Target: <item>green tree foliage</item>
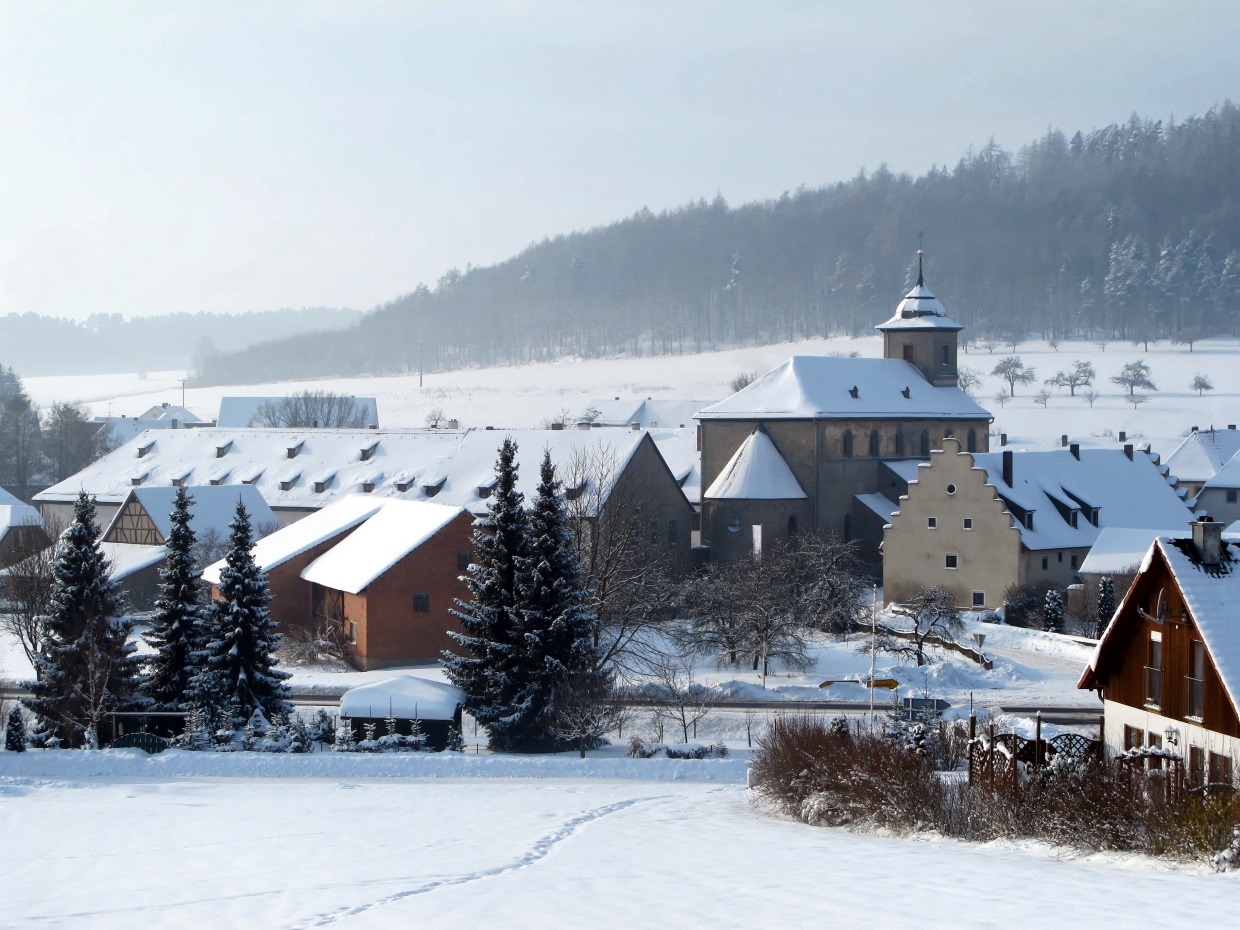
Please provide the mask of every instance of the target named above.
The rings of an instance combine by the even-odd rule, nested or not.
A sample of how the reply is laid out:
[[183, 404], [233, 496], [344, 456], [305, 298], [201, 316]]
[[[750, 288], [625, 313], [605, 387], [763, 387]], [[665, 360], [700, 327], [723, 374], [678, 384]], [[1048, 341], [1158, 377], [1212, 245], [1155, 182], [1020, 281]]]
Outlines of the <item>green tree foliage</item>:
[[104, 716], [113, 711], [127, 710], [136, 704], [134, 697], [139, 666], [134, 646], [127, 641], [133, 624], [122, 618], [125, 599], [110, 576], [110, 565], [101, 553], [94, 501], [83, 491], [75, 503], [74, 520], [58, 543], [51, 613], [47, 624], [41, 653], [36, 657], [39, 679], [30, 684], [31, 697], [23, 702], [39, 719], [43, 731], [52, 734], [65, 747], [89, 745], [99, 732]]

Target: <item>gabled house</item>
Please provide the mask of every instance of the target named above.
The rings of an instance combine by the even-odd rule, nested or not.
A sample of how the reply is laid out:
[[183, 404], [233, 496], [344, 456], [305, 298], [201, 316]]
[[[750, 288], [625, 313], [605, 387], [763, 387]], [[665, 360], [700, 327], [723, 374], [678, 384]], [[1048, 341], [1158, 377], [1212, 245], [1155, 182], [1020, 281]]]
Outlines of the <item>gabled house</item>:
[[1113, 756], [1126, 750], [1151, 747], [1172, 750], [1183, 759], [1189, 783], [1233, 783], [1240, 750], [1240, 631], [1235, 613], [1240, 602], [1240, 544], [1222, 539], [1223, 523], [1203, 516], [1191, 523], [1191, 532], [1157, 538], [1146, 554], [1137, 577], [1121, 601], [1077, 686], [1098, 692], [1104, 703], [1104, 738], [1107, 754]]
[[1233, 424], [1224, 429], [1208, 428], [1200, 431], [1195, 425], [1180, 445], [1166, 458], [1165, 463], [1176, 480], [1177, 486], [1185, 492], [1185, 497], [1190, 499], [1196, 497], [1213, 477], [1240, 452], [1240, 430]]
[[947, 438], [927, 461], [920, 464], [883, 533], [885, 603], [902, 602], [923, 586], [942, 585], [954, 591], [965, 609], [994, 609], [1002, 605], [1004, 590], [1013, 585], [1044, 581], [1063, 588], [1077, 581], [1083, 562], [1103, 527], [1162, 528], [1186, 522], [1192, 516], [1166, 472], [1147, 452], [1132, 449], [1082, 449], [1077, 445], [1049, 451], [969, 453], [957, 438]]
[[52, 543], [39, 513], [34, 507], [26, 504], [4, 489], [0, 487], [0, 569], [34, 552], [47, 547]]
[[694, 415], [700, 410], [717, 402], [712, 400], [695, 400], [675, 398], [663, 398], [623, 396], [592, 399], [587, 406], [578, 416], [578, 426], [653, 429], [663, 427], [682, 428], [693, 425]]
[[[463, 508], [418, 501], [388, 500], [353, 494], [257, 542], [252, 552], [257, 566], [267, 573], [272, 599], [269, 608], [273, 619], [285, 630], [293, 627], [309, 630], [335, 626], [343, 635], [351, 662], [363, 670], [437, 661], [441, 651], [454, 644], [447, 633], [460, 627], [450, 610], [457, 598], [468, 599], [468, 590], [459, 579], [471, 561], [474, 516]], [[223, 559], [203, 571], [217, 597]]]

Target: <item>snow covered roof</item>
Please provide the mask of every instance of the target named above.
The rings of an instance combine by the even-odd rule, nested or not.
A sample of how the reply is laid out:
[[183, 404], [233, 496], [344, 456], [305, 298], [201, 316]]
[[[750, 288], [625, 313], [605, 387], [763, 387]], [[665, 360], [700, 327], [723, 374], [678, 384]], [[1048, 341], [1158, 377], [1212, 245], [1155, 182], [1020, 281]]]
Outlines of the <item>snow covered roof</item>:
[[759, 426], [746, 438], [704, 495], [704, 499], [766, 500], [805, 499], [807, 496], [788, 465], [765, 430]]
[[351, 718], [384, 718], [390, 713], [397, 719], [453, 720], [458, 707], [464, 704], [465, 693], [448, 684], [410, 675], [402, 675], [384, 679], [348, 690], [341, 697], [339, 711], [341, 716]]
[[880, 331], [904, 330], [913, 329], [919, 330], [932, 329], [951, 331], [960, 331], [962, 326], [948, 318], [942, 304], [919, 279], [918, 283], [901, 301], [891, 319], [875, 327]]
[[[1240, 709], [1240, 624], [1236, 624], [1235, 609], [1240, 600], [1240, 542], [1222, 540], [1223, 559], [1218, 566], [1203, 565], [1190, 535], [1178, 534], [1157, 537], [1141, 563], [1140, 570], [1143, 575], [1150, 570], [1156, 553], [1162, 556], [1184, 598], [1187, 609], [1199, 632], [1234, 708]], [[1116, 620], [1126, 613], [1124, 609], [1137, 586], [1133, 584], [1108, 626], [1079, 682], [1078, 687], [1096, 687], [1093, 677], [1103, 655], [1109, 651], [1118, 626]]]
[[337, 590], [358, 594], [402, 559], [434, 536], [456, 518], [468, 512], [463, 508], [418, 501], [389, 500], [384, 502], [382, 508], [348, 536], [312, 562], [301, 573], [301, 579]]
[[128, 442], [145, 431], [153, 429], [164, 430], [173, 430], [173, 423], [171, 419], [166, 420], [142, 417], [105, 417], [101, 416], [93, 418], [92, 422], [100, 424], [100, 428], [108, 430], [108, 439], [110, 443], [121, 444]]
[[[1174, 487], [1166, 467], [1155, 465], [1148, 453], [1136, 452], [1131, 460], [1121, 449], [1079, 449], [1079, 459], [1069, 449], [1012, 452], [1013, 487], [1002, 479], [1003, 452], [973, 454], [973, 465], [986, 471], [987, 481], [1008, 506], [1026, 547], [1033, 550], [1091, 547], [1104, 527], [1116, 527], [1160, 529], [1187, 523], [1193, 516]], [[1032, 525], [1021, 520], [1025, 513]]]
[[548, 449], [561, 477], [565, 479], [576, 456], [609, 460], [619, 474], [648, 435], [675, 475], [686, 478], [681, 488], [691, 495], [701, 480], [695, 477], [696, 439], [694, 428], [643, 431], [518, 429], [514, 430], [294, 430], [207, 428], [167, 430], [142, 434], [78, 473], [35, 496], [40, 502], [71, 502], [83, 488], [104, 504], [121, 504], [134, 487], [171, 487], [173, 478], [192, 466], [194, 478], [209, 475], [223, 487], [254, 486], [274, 510], [317, 510], [374, 482], [369, 493], [381, 498], [427, 499], [484, 512], [489, 494], [478, 491], [493, 484], [496, 453], [505, 436], [518, 443], [519, 490], [529, 496], [536, 490], [543, 451]]
[[1190, 433], [1165, 461], [1172, 474], [1180, 481], [1195, 482], [1207, 482], [1240, 452], [1240, 430], [1210, 428], [1206, 430], [1196, 430]]
[[1203, 485], [1203, 489], [1223, 489], [1232, 490], [1240, 488], [1240, 453], [1237, 453], [1221, 466]]
[[100, 542], [100, 550], [112, 565], [111, 577], [116, 581], [120, 581], [141, 570], [161, 562], [168, 556], [165, 546], [154, 546], [124, 543]]
[[580, 416], [592, 416], [590, 422], [596, 426], [629, 427], [636, 422], [641, 428], [682, 427], [691, 425], [696, 412], [717, 402], [713, 400], [694, 400], [678, 398], [646, 398], [619, 396], [614, 398], [592, 399]]
[[942, 418], [990, 420], [990, 414], [956, 386], [932, 386], [915, 366], [901, 359], [844, 358], [824, 356], [794, 356], [729, 398], [698, 412], [698, 419], [729, 419]]
[[890, 523], [893, 514], [899, 510], [899, 505], [880, 493], [855, 494], [855, 499], [881, 519], [886, 524]]
[[37, 509], [25, 503], [4, 489], [0, 487], [0, 538], [9, 528], [28, 525], [43, 526], [43, 522]]
[[174, 420], [181, 424], [202, 424], [206, 422], [183, 406], [163, 403], [150, 408], [135, 419], [150, 419], [170, 422]]
[[[245, 428], [250, 426], [261, 407], [269, 403], [278, 402], [286, 398], [280, 396], [270, 397], [238, 397], [226, 396], [221, 399], [219, 411], [216, 422], [219, 427]], [[354, 397], [354, 411], [364, 417], [365, 427], [378, 427], [377, 400], [372, 397]]]
[[[368, 495], [348, 495], [257, 541], [252, 550], [255, 562], [261, 570], [268, 571], [321, 544], [353, 529], [375, 514], [383, 507], [385, 500]], [[203, 578], [211, 584], [218, 584], [221, 570], [225, 563], [222, 559], [204, 569]]]
[[1140, 565], [1145, 555], [1149, 550], [1155, 538], [1165, 535], [1174, 536], [1179, 530], [1165, 528], [1161, 529], [1116, 527], [1102, 527], [1080, 569], [1081, 574], [1116, 574]]
[[[252, 528], [278, 523], [275, 515], [256, 487], [249, 485], [197, 485], [185, 487], [193, 500], [191, 507], [192, 520], [191, 527], [199, 537], [212, 529], [222, 538], [228, 537], [238, 501], [243, 503], [250, 517]], [[167, 539], [171, 529], [171, 517], [178, 488], [170, 486], [133, 488], [129, 496], [139, 501], [163, 538]], [[120, 519], [123, 506], [113, 518], [113, 525]]]
[[900, 478], [907, 483], [917, 480], [919, 467], [928, 467], [930, 463], [923, 460], [908, 459], [894, 460], [883, 459], [883, 464]]

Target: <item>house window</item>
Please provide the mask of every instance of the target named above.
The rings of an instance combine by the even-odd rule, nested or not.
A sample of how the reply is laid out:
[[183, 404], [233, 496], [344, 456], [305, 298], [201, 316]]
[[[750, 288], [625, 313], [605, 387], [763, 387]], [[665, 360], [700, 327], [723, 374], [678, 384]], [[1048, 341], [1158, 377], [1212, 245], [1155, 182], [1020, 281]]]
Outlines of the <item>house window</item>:
[[842, 439], [842, 453], [843, 457], [853, 457], [854, 447], [853, 433], [850, 431], [844, 431]]
[[958, 567], [958, 554], [954, 553], [945, 553], [945, 568], [948, 570], [956, 570]]
[[1070, 556], [1070, 565], [1073, 570], [1076, 570], [1078, 567], [1078, 555], [1074, 554]]
[[878, 431], [874, 430], [870, 432], [869, 443], [869, 455], [873, 457], [877, 457], [881, 455], [880, 438]]
[[1197, 787], [1203, 785], [1206, 774], [1205, 761], [1206, 753], [1201, 747], [1193, 746], [1189, 748], [1188, 770], [1187, 774], [1190, 785]]
[[1199, 719], [1203, 718], [1204, 704], [1204, 647], [1202, 642], [1191, 639], [1189, 649], [1189, 671], [1186, 677], [1186, 716]]
[[985, 593], [981, 591], [972, 591], [972, 606], [976, 609], [980, 609], [985, 607]]
[[937, 517], [928, 517], [927, 522], [927, 528], [931, 530], [936, 530], [938, 525], [937, 522]]
[[430, 611], [430, 598], [429, 593], [423, 592], [413, 594], [413, 611], [416, 613], [426, 613]]
[[[1151, 731], [1147, 735], [1149, 749], [1162, 749], [1163, 738]], [[1147, 759], [1148, 769], [1153, 770], [1161, 769], [1163, 766], [1163, 760], [1157, 756], [1152, 756]]]
[[740, 531], [742, 527], [742, 521], [739, 516], [735, 516], [727, 523], [727, 530], [732, 533], [736, 533]]
[[667, 546], [673, 546], [677, 543], [678, 533], [678, 521], [674, 519], [668, 520], [667, 529]]
[[1128, 750], [1136, 748], [1142, 748], [1144, 745], [1144, 730], [1127, 725], [1124, 725], [1124, 749]]
[[1148, 644], [1147, 657], [1147, 664], [1145, 670], [1145, 704], [1156, 708], [1161, 706], [1162, 641], [1160, 632], [1151, 632]]
[[457, 552], [457, 571], [463, 571], [467, 570], [471, 562], [471, 552]]
[[915, 346], [907, 344], [902, 347], [902, 352], [903, 360], [911, 363], [915, 363]]
[[1231, 784], [1231, 759], [1228, 755], [1210, 752], [1208, 758], [1208, 776], [1210, 784]]
[[1237, 503], [1237, 499], [1238, 493], [1236, 490], [1226, 490], [1226, 503]]
[[1043, 571], [1048, 570], [1049, 566], [1049, 562], [1048, 557], [1043, 556], [1041, 560], [1041, 567]]
[[1063, 552], [1061, 551], [1057, 553], [1057, 562], [1061, 564], [1062, 564], [1063, 560]]
[[967, 531], [973, 530], [973, 518], [963, 518], [963, 529]]
[[348, 640], [351, 645], [356, 645], [357, 641], [357, 624], [353, 621], [347, 621], [348, 636]]

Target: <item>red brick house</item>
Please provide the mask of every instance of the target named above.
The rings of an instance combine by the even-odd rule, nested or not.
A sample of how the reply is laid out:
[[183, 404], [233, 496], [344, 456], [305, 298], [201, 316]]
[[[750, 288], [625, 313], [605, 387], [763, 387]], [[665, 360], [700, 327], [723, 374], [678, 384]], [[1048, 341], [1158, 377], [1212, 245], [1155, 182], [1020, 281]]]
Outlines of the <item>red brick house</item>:
[[1191, 535], [1157, 537], [1146, 555], [1140, 571], [1107, 628], [1077, 687], [1098, 691], [1105, 704], [1104, 741], [1107, 754], [1112, 757], [1129, 749], [1154, 747], [1172, 750], [1183, 758], [1189, 783], [1232, 783], [1240, 755], [1240, 546], [1222, 539], [1223, 523], [1204, 516], [1191, 523]]

